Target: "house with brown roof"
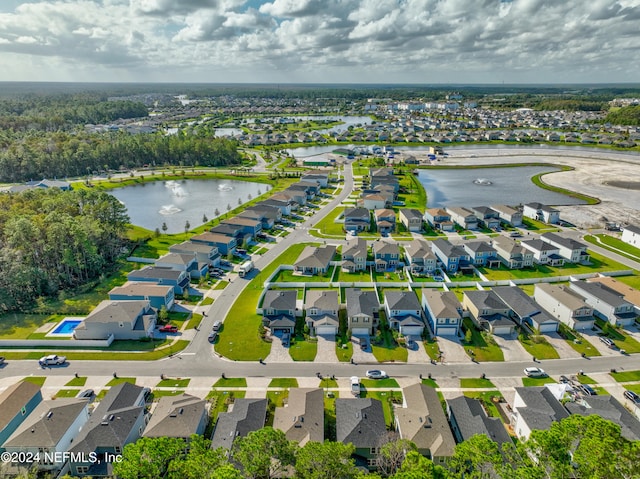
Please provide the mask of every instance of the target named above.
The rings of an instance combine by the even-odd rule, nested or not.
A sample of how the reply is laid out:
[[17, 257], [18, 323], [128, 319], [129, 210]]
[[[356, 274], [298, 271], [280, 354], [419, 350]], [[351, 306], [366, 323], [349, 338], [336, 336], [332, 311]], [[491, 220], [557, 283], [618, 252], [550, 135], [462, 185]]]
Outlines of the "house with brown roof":
[[318, 388], [291, 388], [289, 392], [288, 400], [286, 405], [275, 409], [273, 425], [274, 429], [278, 429], [284, 432], [288, 440], [294, 441], [302, 447], [308, 442], [324, 442], [324, 393], [322, 389]]
[[366, 240], [356, 237], [347, 241], [342, 250], [342, 265], [341, 267], [343, 271], [353, 273], [357, 271], [366, 271], [368, 251]]
[[0, 452], [4, 451], [3, 445], [5, 442], [42, 401], [42, 394], [39, 386], [29, 381], [20, 381], [8, 387], [0, 395], [0, 422]]

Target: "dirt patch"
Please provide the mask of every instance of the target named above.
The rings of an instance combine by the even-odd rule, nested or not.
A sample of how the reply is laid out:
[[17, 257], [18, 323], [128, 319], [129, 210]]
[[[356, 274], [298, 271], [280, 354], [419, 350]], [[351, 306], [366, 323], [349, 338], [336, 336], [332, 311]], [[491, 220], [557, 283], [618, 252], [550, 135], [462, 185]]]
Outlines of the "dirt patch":
[[640, 182], [624, 181], [609, 181], [605, 183], [606, 185], [618, 188], [628, 189], [633, 190], [640, 190]]

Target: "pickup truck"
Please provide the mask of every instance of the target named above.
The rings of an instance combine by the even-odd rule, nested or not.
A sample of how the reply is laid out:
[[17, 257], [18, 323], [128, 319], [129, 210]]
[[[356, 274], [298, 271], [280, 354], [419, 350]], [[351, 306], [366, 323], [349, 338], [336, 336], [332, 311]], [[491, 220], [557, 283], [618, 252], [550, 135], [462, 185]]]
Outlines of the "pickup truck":
[[43, 366], [62, 365], [66, 363], [66, 356], [49, 355], [41, 358], [40, 358], [39, 362], [41, 366]]
[[351, 390], [352, 394], [356, 397], [360, 397], [361, 389], [359, 378], [355, 376], [354, 376], [350, 378], [351, 384]]

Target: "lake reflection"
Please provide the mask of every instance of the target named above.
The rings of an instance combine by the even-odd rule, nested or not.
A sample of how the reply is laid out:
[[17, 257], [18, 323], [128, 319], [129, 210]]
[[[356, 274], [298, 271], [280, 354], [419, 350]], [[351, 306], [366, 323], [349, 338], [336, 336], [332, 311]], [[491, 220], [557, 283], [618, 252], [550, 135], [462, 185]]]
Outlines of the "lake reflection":
[[152, 231], [158, 228], [162, 231], [163, 222], [167, 225], [166, 233], [176, 233], [183, 232], [187, 221], [192, 229], [204, 223], [203, 216], [214, 219], [216, 209], [222, 214], [227, 212], [229, 207], [234, 208], [238, 206], [238, 200], [244, 203], [271, 189], [270, 185], [243, 181], [210, 179], [212, 180], [178, 180], [158, 181], [116, 189], [109, 192], [126, 206], [132, 224], [144, 227]]

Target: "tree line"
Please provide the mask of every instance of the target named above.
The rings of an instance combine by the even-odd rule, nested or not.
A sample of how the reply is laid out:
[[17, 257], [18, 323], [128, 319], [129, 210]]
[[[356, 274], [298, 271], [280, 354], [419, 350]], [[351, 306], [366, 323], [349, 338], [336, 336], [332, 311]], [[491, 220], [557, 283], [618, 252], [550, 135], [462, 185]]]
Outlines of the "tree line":
[[604, 122], [611, 123], [617, 125], [627, 125], [636, 126], [640, 125], [640, 104], [635, 106], [631, 106], [623, 107], [617, 110], [609, 112], [607, 116], [605, 117]]
[[83, 190], [65, 192], [58, 189], [42, 189], [38, 188], [17, 194], [0, 194], [0, 311], [23, 310], [32, 308], [37, 298], [56, 295], [61, 291], [77, 288], [99, 277], [115, 263], [125, 243], [125, 233], [129, 219], [124, 206], [114, 197], [106, 193]]

